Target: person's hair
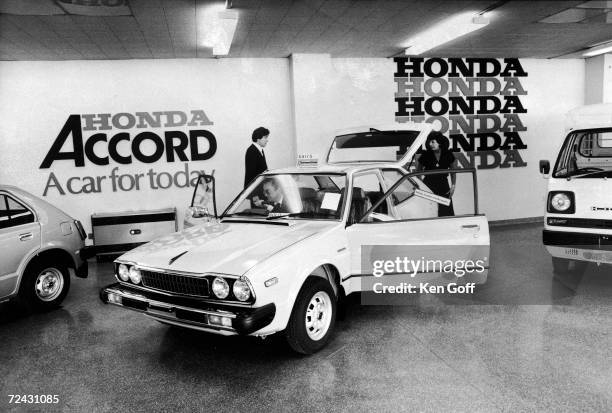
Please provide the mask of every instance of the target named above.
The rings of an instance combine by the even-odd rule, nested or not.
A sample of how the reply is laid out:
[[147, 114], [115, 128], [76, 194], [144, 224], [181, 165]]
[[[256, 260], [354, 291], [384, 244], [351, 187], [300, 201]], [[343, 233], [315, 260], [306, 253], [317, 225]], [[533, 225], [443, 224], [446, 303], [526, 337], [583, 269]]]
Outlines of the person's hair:
[[432, 140], [434, 140], [439, 144], [441, 152], [442, 151], [448, 151], [449, 149], [449, 142], [447, 138], [440, 132], [436, 131], [433, 131], [429, 133], [429, 134], [426, 141], [426, 150], [431, 150], [429, 145]]
[[262, 188], [267, 184], [272, 184], [276, 190], [277, 189], [279, 188], [279, 183], [273, 178], [267, 178], [263, 180], [262, 184]]
[[269, 135], [271, 133], [270, 132], [267, 128], [263, 127], [258, 127], [253, 131], [252, 136], [252, 142], [256, 142], [260, 139]]

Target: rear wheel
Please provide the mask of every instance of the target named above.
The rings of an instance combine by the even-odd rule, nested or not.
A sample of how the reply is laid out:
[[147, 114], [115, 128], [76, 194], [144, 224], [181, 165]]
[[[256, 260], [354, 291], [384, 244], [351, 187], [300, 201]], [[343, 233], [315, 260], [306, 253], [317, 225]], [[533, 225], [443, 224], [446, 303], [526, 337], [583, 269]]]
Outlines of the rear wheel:
[[68, 268], [64, 265], [59, 263], [44, 262], [40, 261], [29, 264], [24, 274], [19, 291], [19, 300], [29, 309], [35, 311], [44, 311], [58, 307], [67, 295], [70, 285], [70, 280]]
[[286, 331], [287, 342], [294, 351], [304, 354], [313, 354], [325, 346], [331, 337], [335, 324], [337, 305], [336, 297], [332, 288], [327, 280], [316, 277], [308, 279], [298, 294]]

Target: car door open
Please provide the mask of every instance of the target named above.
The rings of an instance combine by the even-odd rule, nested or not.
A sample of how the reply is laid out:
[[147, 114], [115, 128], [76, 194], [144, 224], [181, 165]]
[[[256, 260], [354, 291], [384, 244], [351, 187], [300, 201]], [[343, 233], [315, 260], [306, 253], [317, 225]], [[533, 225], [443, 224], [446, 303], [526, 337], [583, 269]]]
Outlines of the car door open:
[[[489, 264], [489, 234], [487, 217], [478, 213], [476, 171], [471, 169], [418, 172], [404, 175], [352, 225], [346, 229], [351, 253], [351, 284], [355, 291], [374, 291], [375, 286], [380, 284], [397, 285], [403, 283], [437, 285], [453, 283], [459, 284], [472, 283], [480, 284], [486, 281]], [[456, 174], [458, 184], [467, 189], [461, 193], [455, 193], [452, 198], [434, 194], [419, 178], [424, 175], [446, 174]], [[456, 215], [438, 217], [437, 203], [454, 203]], [[380, 206], [386, 203], [391, 208], [382, 220], [379, 216]]]

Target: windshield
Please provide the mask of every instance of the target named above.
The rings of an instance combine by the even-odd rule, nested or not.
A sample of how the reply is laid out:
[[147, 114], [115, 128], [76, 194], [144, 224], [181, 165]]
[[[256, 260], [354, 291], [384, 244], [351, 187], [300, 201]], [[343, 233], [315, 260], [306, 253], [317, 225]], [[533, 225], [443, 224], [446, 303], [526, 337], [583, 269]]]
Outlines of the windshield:
[[259, 176], [230, 206], [223, 217], [249, 217], [257, 219], [279, 219], [283, 218], [337, 220], [341, 219], [346, 180], [346, 174], [324, 174], [305, 173], [301, 174], [269, 174]]
[[337, 136], [334, 140], [328, 155], [328, 163], [359, 162], [396, 162], [402, 159], [406, 154], [408, 150], [415, 141], [420, 132], [412, 130], [388, 131], [383, 131], [372, 129], [368, 132], [355, 133]]
[[589, 178], [611, 177], [612, 173], [612, 128], [601, 128], [575, 131], [568, 135], [561, 150], [554, 169], [553, 177], [560, 178], [582, 177]]

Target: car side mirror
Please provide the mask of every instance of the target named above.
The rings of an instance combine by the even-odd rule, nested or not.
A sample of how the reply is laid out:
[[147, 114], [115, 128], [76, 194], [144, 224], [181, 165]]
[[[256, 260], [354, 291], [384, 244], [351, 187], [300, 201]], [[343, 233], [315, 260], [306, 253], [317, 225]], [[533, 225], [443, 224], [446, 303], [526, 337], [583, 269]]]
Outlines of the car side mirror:
[[200, 218], [204, 217], [207, 213], [206, 208], [205, 208], [201, 206], [190, 206], [192, 207], [188, 207], [188, 213], [191, 217], [196, 218]]
[[540, 173], [546, 178], [550, 172], [550, 164], [548, 160], [540, 160], [539, 165]]

